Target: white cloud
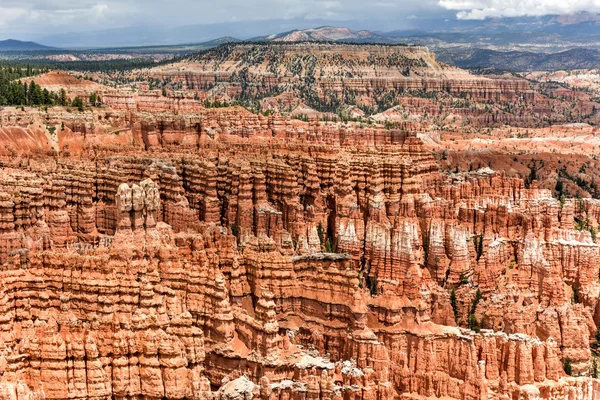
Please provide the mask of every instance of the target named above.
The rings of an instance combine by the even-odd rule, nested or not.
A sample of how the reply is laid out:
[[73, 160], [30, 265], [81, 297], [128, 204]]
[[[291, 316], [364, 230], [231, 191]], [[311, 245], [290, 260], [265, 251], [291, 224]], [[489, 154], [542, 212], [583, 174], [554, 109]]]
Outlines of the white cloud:
[[440, 0], [439, 5], [447, 9], [459, 11], [456, 18], [463, 19], [470, 19], [481, 20], [492, 17], [538, 16], [556, 14], [572, 14], [585, 11], [592, 12], [600, 12], [600, 0]]

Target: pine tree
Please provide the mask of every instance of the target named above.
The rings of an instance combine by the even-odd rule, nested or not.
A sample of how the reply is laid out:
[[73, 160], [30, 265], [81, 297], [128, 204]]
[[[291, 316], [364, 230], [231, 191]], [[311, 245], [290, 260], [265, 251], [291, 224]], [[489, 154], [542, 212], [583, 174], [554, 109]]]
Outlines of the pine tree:
[[570, 376], [572, 375], [572, 363], [571, 359], [567, 357], [563, 362], [563, 369], [566, 374]]
[[24, 93], [25, 97], [24, 98], [24, 103], [21, 103], [26, 105], [29, 104], [29, 88], [27, 83], [25, 82], [23, 85]]
[[46, 105], [50, 105], [52, 104], [52, 100], [50, 92], [45, 88], [44, 88], [42, 92], [43, 104]]
[[456, 293], [454, 289], [452, 289], [450, 297], [450, 303], [453, 310], [455, 321], [459, 320], [458, 319], [458, 311], [457, 298]]
[[78, 96], [72, 101], [71, 105], [74, 107], [78, 107], [77, 108], [79, 112], [83, 112], [84, 110], [84, 105], [82, 99]]
[[66, 92], [64, 88], [61, 88], [59, 92], [58, 99], [58, 103], [62, 106], [67, 106], [68, 102]]

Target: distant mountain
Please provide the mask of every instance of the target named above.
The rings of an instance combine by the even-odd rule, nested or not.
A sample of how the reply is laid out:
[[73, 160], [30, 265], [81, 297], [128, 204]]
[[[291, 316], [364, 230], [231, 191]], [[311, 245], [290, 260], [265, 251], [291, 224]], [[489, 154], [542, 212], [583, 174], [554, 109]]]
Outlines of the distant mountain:
[[0, 52], [7, 51], [28, 51], [45, 50], [49, 50], [53, 48], [46, 46], [33, 42], [29, 42], [10, 39], [8, 40], [0, 41]]
[[458, 42], [473, 47], [512, 50], [516, 46], [521, 46], [520, 50], [539, 51], [535, 46], [549, 46], [544, 51], [556, 52], [577, 46], [600, 48], [600, 15], [593, 13], [580, 13], [572, 15], [554, 15], [535, 17], [492, 18], [484, 20], [461, 20], [454, 18], [416, 18], [383, 21], [367, 20], [336, 20], [295, 18], [289, 19], [253, 20], [182, 26], [135, 26], [86, 32], [56, 33], [34, 40], [54, 46], [73, 49], [140, 46], [180, 45], [186, 43], [202, 43], [226, 36], [238, 38], [242, 40], [293, 41], [306, 40], [310, 41], [319, 40], [424, 44], [434, 48]]
[[503, 52], [486, 49], [457, 48], [439, 49], [437, 55], [437, 60], [463, 68], [473, 68], [496, 69], [521, 72], [536, 71], [547, 71], [581, 69], [595, 69], [600, 68], [600, 51], [592, 49], [578, 48], [552, 54], [538, 53], [519, 51]]
[[[58, 33], [38, 39], [54, 46], [73, 49], [142, 46], [180, 45], [186, 43], [202, 43], [214, 40], [221, 37], [234, 37], [243, 40], [260, 37], [276, 32], [290, 32], [296, 30], [315, 28], [334, 24], [334, 21], [321, 19], [317, 20], [298, 18], [291, 19], [279, 19], [256, 21], [243, 21], [168, 27], [137, 26], [86, 32], [66, 33]], [[361, 21], [337, 21], [336, 24], [354, 29], [360, 25]]]
[[314, 41], [345, 41], [352, 40], [361, 41], [367, 39], [379, 39], [379, 35], [376, 34], [367, 30], [356, 31], [345, 27], [324, 26], [322, 27], [300, 30], [295, 30], [287, 32], [260, 37], [253, 40], [257, 41], [262, 40], [266, 41], [285, 42]]
[[206, 48], [216, 47], [217, 46], [228, 43], [234, 43], [241, 42], [241, 40], [233, 37], [227, 36], [201, 43], [200, 45]]

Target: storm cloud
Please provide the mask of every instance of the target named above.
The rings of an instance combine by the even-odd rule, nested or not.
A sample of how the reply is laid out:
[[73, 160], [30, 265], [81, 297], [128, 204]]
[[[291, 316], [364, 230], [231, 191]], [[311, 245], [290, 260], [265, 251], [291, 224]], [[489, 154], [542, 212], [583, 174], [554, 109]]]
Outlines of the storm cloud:
[[[313, 27], [323, 24], [343, 25], [356, 29], [367, 29], [383, 31], [410, 29], [424, 29], [423, 20], [455, 21], [459, 19], [484, 19], [492, 17], [536, 16], [550, 14], [564, 14], [582, 11], [600, 12], [600, 0], [374, 0], [370, 1], [358, 0], [156, 0], [0, 0], [0, 39], [15, 38], [25, 40], [41, 40], [70, 35], [68, 43], [77, 43], [78, 34], [122, 30], [122, 36], [135, 31], [139, 36], [135, 43], [155, 41], [157, 36], [171, 36], [173, 41], [180, 39], [173, 30], [179, 27], [213, 24], [214, 35], [203, 35], [211, 39], [225, 34], [245, 38], [258, 34], [280, 33], [282, 27], [291, 29]], [[252, 28], [245, 31], [241, 25], [248, 21], [257, 21]], [[232, 23], [240, 29], [233, 32], [228, 31]], [[129, 28], [141, 28], [136, 30], [123, 30]], [[168, 35], [162, 33], [170, 30]], [[222, 29], [218, 31], [218, 23]]]
[[0, 32], [28, 32], [43, 33], [72, 32], [133, 26], [178, 26], [254, 20], [286, 19], [301, 18], [308, 19], [353, 20], [405, 19], [409, 16], [433, 14], [443, 12], [443, 8], [439, 7], [436, 0], [405, 1], [391, 0], [377, 0], [368, 2], [363, 0], [225, 0], [216, 1], [194, 0], [49, 0], [0, 0]]

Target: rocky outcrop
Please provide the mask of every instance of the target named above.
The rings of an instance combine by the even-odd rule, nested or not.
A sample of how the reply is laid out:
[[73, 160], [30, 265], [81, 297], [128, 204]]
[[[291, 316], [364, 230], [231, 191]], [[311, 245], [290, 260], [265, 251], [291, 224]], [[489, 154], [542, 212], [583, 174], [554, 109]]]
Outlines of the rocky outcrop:
[[[445, 177], [416, 135], [386, 131], [368, 146], [355, 146], [364, 135], [335, 126], [326, 136], [300, 136], [300, 126], [276, 117], [260, 117], [232, 108], [202, 114], [196, 131], [191, 119], [144, 117], [132, 131], [146, 143], [131, 148], [95, 147], [94, 162], [61, 155], [32, 158], [25, 156], [3, 158], [0, 179], [0, 308], [0, 337], [5, 346], [0, 359], [0, 380], [4, 392], [34, 398], [199, 398], [389, 398], [410, 396], [462, 398], [556, 397], [594, 398], [599, 383], [589, 375], [594, 365], [590, 349], [599, 321], [598, 246], [590, 232], [575, 229], [575, 218], [598, 221], [596, 200], [554, 200], [546, 190], [524, 187], [523, 181], [485, 170]], [[246, 117], [239, 130], [227, 131], [222, 122]], [[567, 360], [577, 377], [568, 377], [562, 368]]]
[[[161, 80], [167, 79], [184, 84], [186, 88], [207, 91], [224, 84], [226, 92], [235, 96], [262, 95], [267, 92], [277, 92], [283, 86], [308, 89], [325, 100], [327, 95], [340, 99], [350, 97], [368, 105], [375, 103], [374, 94], [389, 92], [397, 95], [406, 92], [432, 93], [437, 92], [470, 97], [476, 100], [511, 101], [524, 97], [532, 100], [533, 94], [524, 80], [494, 80], [473, 76], [459, 69], [436, 62], [435, 55], [423, 47], [318, 43], [273, 43], [229, 44], [190, 57], [182, 62], [154, 69], [151, 74], [153, 78]], [[312, 79], [315, 84], [307, 84]]]

